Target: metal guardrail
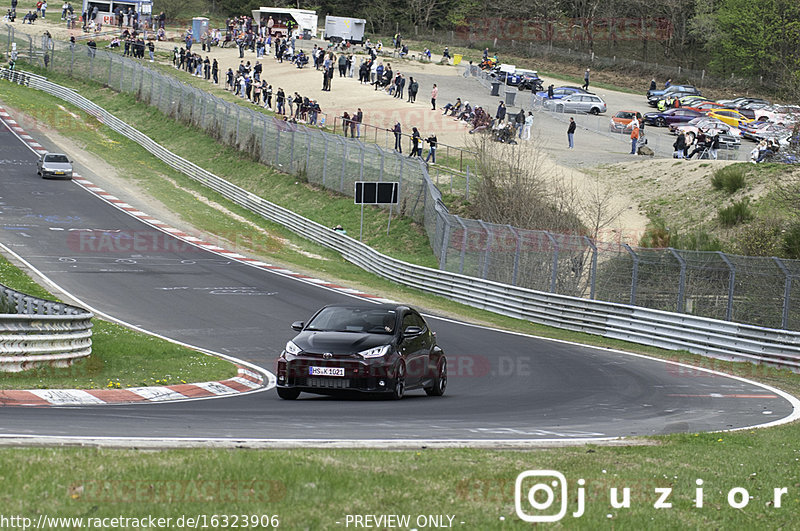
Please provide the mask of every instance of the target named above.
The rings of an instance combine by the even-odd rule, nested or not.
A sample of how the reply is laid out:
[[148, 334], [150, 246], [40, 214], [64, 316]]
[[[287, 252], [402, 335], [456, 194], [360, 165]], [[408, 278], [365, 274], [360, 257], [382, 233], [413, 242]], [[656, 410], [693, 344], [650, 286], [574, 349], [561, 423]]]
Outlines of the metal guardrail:
[[17, 372], [42, 366], [67, 367], [77, 360], [91, 355], [92, 318], [93, 314], [81, 308], [58, 302], [37, 298], [0, 285], [0, 348], [0, 372]]
[[537, 291], [412, 264], [384, 255], [364, 244], [257, 196], [207, 171], [167, 150], [145, 135], [70, 89], [39, 79], [31, 78], [29, 86], [56, 96], [93, 115], [117, 132], [136, 142], [175, 169], [216, 191], [235, 203], [312, 241], [338, 251], [347, 260], [367, 271], [403, 285], [441, 296], [477, 308], [546, 325], [673, 350], [683, 350], [710, 357], [768, 364], [800, 370], [800, 332], [772, 329], [638, 307]]

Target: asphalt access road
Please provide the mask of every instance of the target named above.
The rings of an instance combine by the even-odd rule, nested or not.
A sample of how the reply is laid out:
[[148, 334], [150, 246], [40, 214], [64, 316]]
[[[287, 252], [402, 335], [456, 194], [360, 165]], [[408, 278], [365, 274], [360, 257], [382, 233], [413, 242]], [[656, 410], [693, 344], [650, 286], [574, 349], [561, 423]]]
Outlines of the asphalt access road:
[[[639, 435], [726, 429], [778, 420], [793, 413], [791, 402], [758, 385], [639, 357], [485, 329], [433, 317], [429, 320], [450, 360], [450, 381], [445, 398], [430, 398], [415, 390], [401, 402], [354, 399], [342, 400], [303, 394], [296, 402], [281, 401], [273, 391], [225, 399], [145, 405], [71, 408], [3, 408], [0, 412], [0, 435], [25, 434], [68, 436], [350, 439], [558, 439]], [[160, 247], [136, 252], [105, 246], [99, 251], [79, 238], [91, 231], [106, 238], [153, 229], [105, 203], [72, 182], [43, 180], [35, 175], [35, 155], [13, 135], [0, 133], [0, 240], [58, 284], [93, 307], [128, 322], [193, 345], [231, 354], [270, 369], [284, 343], [294, 335], [288, 324], [305, 319], [321, 305], [349, 300], [346, 295], [225, 259], [166, 238]], [[87, 167], [76, 170], [91, 181], [94, 177]]]

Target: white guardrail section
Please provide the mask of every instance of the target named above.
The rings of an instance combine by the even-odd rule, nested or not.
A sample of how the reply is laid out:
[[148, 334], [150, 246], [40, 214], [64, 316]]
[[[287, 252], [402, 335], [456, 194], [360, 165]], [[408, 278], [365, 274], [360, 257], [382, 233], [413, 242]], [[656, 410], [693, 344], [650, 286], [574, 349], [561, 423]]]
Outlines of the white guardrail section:
[[17, 312], [15, 313], [0, 313], [0, 372], [17, 372], [42, 366], [67, 367], [77, 360], [91, 355], [92, 318], [93, 314], [81, 308], [58, 302], [41, 299], [19, 292], [0, 284], [0, 312]]
[[[674, 350], [684, 350], [701, 355], [723, 359], [776, 365], [800, 371], [800, 332], [765, 328], [625, 305], [540, 292], [407, 263], [384, 255], [348, 236], [340, 234], [236, 186], [165, 149], [148, 137], [72, 90], [32, 76], [22, 81], [27, 85], [60, 98], [91, 114], [117, 132], [136, 142], [175, 169], [216, 191], [235, 203], [312, 241], [340, 252], [344, 258], [365, 270], [395, 282], [481, 309], [550, 326]], [[5, 77], [0, 69], [0, 78]]]

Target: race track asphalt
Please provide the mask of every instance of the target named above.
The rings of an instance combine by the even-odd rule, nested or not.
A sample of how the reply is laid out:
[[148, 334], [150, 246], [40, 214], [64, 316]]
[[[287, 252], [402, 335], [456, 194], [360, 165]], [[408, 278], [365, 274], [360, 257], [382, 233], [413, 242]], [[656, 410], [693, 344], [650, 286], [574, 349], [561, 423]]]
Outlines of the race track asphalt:
[[[448, 390], [444, 398], [429, 398], [421, 391], [413, 391], [401, 402], [304, 396], [293, 402], [281, 401], [273, 390], [232, 398], [165, 404], [70, 408], [1, 408], [0, 435], [13, 435], [291, 439], [343, 439], [528, 440], [626, 436], [730, 429], [775, 421], [793, 414], [792, 403], [772, 390], [753, 383], [631, 355], [487, 329], [430, 316], [430, 322], [451, 363]], [[183, 342], [238, 357], [272, 371], [277, 354], [293, 335], [290, 322], [306, 319], [323, 304], [346, 301], [349, 296], [276, 273], [255, 268], [179, 242], [102, 201], [73, 182], [40, 179], [35, 172], [36, 156], [11, 133], [0, 133], [0, 241], [66, 290], [92, 307], [127, 322]], [[134, 234], [157, 243], [132, 251], [124, 242]], [[79, 173], [92, 181], [92, 169], [77, 167]]]

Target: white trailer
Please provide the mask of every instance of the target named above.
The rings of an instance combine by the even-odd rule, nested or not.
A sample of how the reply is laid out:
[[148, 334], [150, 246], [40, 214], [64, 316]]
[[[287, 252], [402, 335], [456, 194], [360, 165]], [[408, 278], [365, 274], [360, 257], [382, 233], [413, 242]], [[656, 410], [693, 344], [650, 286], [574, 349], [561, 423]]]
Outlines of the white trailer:
[[362, 44], [364, 41], [364, 36], [366, 23], [365, 19], [346, 17], [326, 16], [325, 23], [324, 39], [336, 42], [348, 41], [354, 44]]
[[315, 37], [317, 32], [318, 16], [316, 11], [290, 8], [264, 7], [252, 10], [252, 15], [256, 23], [260, 26], [267, 27], [270, 16], [273, 20], [273, 24], [272, 31], [273, 35], [289, 36], [287, 30], [289, 23], [291, 26], [291, 32], [294, 37], [306, 39]]

